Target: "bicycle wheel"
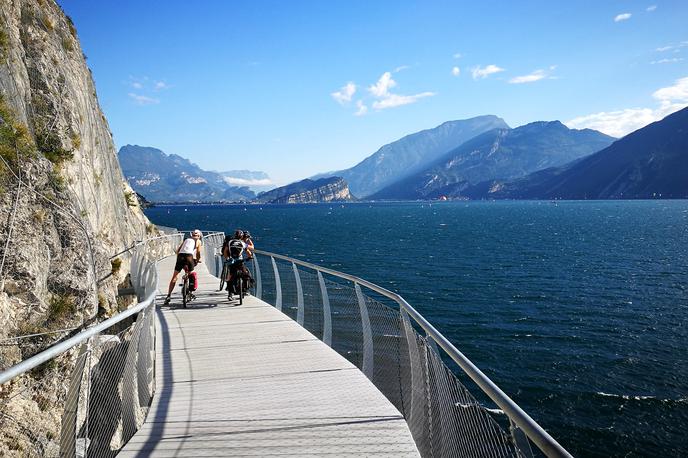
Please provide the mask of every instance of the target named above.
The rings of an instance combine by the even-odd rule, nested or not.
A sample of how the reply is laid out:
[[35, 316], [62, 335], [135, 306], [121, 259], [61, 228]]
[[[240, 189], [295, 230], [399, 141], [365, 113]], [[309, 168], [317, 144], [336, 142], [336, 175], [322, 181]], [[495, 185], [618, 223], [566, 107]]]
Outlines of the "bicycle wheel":
[[187, 304], [187, 298], [189, 287], [189, 283], [188, 276], [185, 276], [183, 281], [182, 290], [182, 303], [184, 308], [186, 308]]
[[240, 277], [238, 282], [239, 284], [239, 305], [242, 305], [243, 303], [243, 278]]
[[220, 281], [219, 290], [217, 291], [221, 291], [224, 289], [225, 281], [226, 277], [228, 273], [228, 265], [224, 262], [223, 265], [222, 271], [220, 277]]

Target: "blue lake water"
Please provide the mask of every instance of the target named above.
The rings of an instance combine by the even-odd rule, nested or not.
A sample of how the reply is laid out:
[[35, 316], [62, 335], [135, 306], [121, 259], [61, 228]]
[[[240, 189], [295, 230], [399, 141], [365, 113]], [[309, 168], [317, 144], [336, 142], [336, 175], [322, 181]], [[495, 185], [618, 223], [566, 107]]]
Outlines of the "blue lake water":
[[250, 229], [257, 247], [357, 275], [401, 294], [523, 408], [576, 456], [688, 456], [688, 201], [630, 201], [530, 202], [471, 202], [269, 206], [220, 206], [154, 207], [145, 212], [154, 223], [185, 229], [221, 230]]

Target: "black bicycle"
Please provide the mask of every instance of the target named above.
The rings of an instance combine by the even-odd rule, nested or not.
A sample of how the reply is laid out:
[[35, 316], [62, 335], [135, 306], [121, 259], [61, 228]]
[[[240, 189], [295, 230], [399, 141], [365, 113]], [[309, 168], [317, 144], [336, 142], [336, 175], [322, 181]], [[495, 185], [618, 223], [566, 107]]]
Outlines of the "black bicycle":
[[229, 275], [230, 267], [230, 263], [227, 261], [225, 261], [223, 259], [223, 263], [222, 272], [220, 276], [220, 282], [218, 291], [222, 291], [224, 289], [227, 276]]
[[238, 259], [240, 260], [235, 260], [231, 266], [233, 274], [231, 277], [232, 284], [229, 286], [230, 290], [228, 296], [228, 300], [233, 300], [233, 293], [236, 292], [239, 297], [239, 305], [243, 305], [243, 299], [246, 293], [244, 288], [244, 284], [247, 278], [246, 269], [244, 265], [245, 259]]
[[192, 301], [196, 297], [192, 292], [190, 287], [190, 283], [189, 279], [190, 273], [187, 267], [184, 267], [185, 273], [183, 277], [181, 287], [182, 285], [182, 302], [183, 308], [187, 308], [187, 303]]

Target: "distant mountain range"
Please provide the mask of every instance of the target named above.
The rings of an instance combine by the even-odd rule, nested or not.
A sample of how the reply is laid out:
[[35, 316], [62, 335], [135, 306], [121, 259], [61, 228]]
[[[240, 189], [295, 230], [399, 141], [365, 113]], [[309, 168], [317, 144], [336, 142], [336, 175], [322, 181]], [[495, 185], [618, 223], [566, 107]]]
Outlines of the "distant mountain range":
[[120, 148], [118, 155], [123, 172], [133, 189], [150, 201], [156, 203], [191, 202], [224, 202], [249, 201], [255, 197], [255, 193], [245, 186], [234, 186], [228, 182], [228, 177], [216, 172], [206, 171], [182, 157], [174, 154], [168, 155], [159, 149], [134, 145], [127, 145]]
[[338, 176], [344, 178], [349, 184], [352, 193], [358, 197], [366, 197], [393, 183], [425, 168], [436, 159], [476, 136], [494, 129], [509, 129], [503, 119], [490, 115], [463, 120], [445, 122], [437, 127], [408, 135], [394, 142], [383, 146], [376, 152], [353, 167], [349, 169], [317, 175], [315, 178], [331, 176]]
[[552, 122], [536, 122], [513, 129], [507, 128], [493, 129], [471, 139], [427, 165], [422, 171], [417, 172], [386, 187], [371, 196], [372, 199], [431, 199], [443, 196], [459, 198], [468, 187], [484, 181], [498, 178], [509, 179], [520, 177], [545, 168], [562, 165], [605, 148], [613, 142], [614, 138], [590, 129], [579, 130], [569, 129], [557, 120]]
[[340, 177], [329, 177], [315, 180], [307, 179], [268, 191], [258, 195], [254, 202], [261, 203], [287, 204], [300, 203], [345, 202], [354, 200], [354, 199], [345, 180]]
[[465, 192], [467, 196], [473, 198], [548, 199], [623, 199], [672, 198], [688, 198], [688, 108], [685, 108], [626, 136], [599, 152], [560, 167], [545, 169], [516, 180], [507, 181], [501, 180], [481, 183]]

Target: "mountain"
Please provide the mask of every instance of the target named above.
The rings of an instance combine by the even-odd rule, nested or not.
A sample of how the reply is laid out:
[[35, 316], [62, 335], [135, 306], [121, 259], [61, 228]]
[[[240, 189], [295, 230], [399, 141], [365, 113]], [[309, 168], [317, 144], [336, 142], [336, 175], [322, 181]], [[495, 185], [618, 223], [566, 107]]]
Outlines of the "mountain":
[[224, 202], [245, 201], [251, 199], [256, 195], [246, 187], [239, 187], [228, 184], [223, 176], [216, 172], [206, 171], [182, 157], [174, 154], [168, 155], [159, 149], [134, 145], [126, 145], [119, 149], [119, 161], [125, 176], [134, 190], [150, 201], [156, 203], [189, 202]]
[[278, 204], [291, 203], [311, 203], [352, 201], [354, 199], [345, 180], [340, 177], [331, 177], [315, 180], [307, 179], [281, 187], [259, 194], [255, 201], [259, 203], [274, 203]]
[[483, 183], [467, 191], [470, 197], [479, 198], [554, 199], [603, 199], [688, 198], [688, 108], [685, 108], [628, 135], [606, 148], [592, 155], [561, 167], [544, 170], [514, 181]]
[[360, 197], [364, 197], [372, 194], [383, 188], [424, 168], [440, 156], [455, 148], [470, 139], [487, 131], [497, 128], [508, 128], [507, 124], [499, 117], [488, 115], [464, 120], [448, 121], [435, 128], [421, 131], [404, 137], [382, 147], [376, 152], [352, 168], [320, 175], [313, 178], [328, 176], [340, 176], [348, 182], [353, 194]]
[[608, 146], [614, 138], [590, 129], [578, 130], [568, 128], [558, 121], [551, 122], [536, 122], [513, 129], [494, 129], [470, 140], [438, 159], [426, 169], [397, 182], [381, 190], [370, 197], [374, 199], [426, 199], [444, 196], [454, 197], [462, 196], [465, 189], [481, 182], [494, 179], [510, 179], [523, 176], [538, 170], [565, 164], [576, 159], [593, 153]]
[[261, 171], [239, 170], [234, 170], [230, 171], [218, 172], [222, 177], [226, 183], [232, 186], [245, 186], [255, 192], [265, 191], [270, 190], [274, 186], [272, 181], [266, 173]]

